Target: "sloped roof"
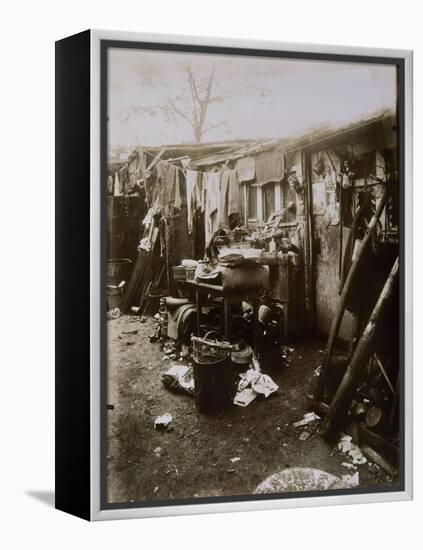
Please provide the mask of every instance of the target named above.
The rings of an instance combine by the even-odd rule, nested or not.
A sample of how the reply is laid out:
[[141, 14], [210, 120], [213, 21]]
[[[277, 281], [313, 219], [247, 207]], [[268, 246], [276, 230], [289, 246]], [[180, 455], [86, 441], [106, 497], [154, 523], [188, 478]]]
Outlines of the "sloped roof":
[[335, 126], [323, 125], [309, 130], [299, 135], [288, 138], [256, 141], [237, 148], [233, 148], [222, 152], [198, 158], [192, 160], [189, 166], [193, 168], [210, 166], [232, 160], [236, 160], [243, 157], [257, 154], [270, 149], [278, 148], [282, 152], [313, 146], [321, 142], [337, 138], [342, 135], [350, 133], [395, 116], [394, 110], [389, 109], [384, 109], [371, 115], [364, 116], [347, 124]]

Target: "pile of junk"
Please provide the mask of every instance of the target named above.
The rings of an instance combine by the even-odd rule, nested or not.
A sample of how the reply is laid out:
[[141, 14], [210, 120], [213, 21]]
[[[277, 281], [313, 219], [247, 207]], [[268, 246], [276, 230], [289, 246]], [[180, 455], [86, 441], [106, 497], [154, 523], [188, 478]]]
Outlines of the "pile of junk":
[[265, 250], [254, 247], [247, 241], [234, 245], [228, 232], [219, 231], [213, 237], [207, 250], [207, 259], [198, 261], [188, 259], [182, 260], [181, 265], [172, 267], [175, 296], [163, 296], [160, 300], [159, 312], [155, 315], [155, 332], [150, 337], [150, 342], [158, 342], [162, 345], [165, 359], [169, 358], [171, 365], [161, 378], [166, 387], [194, 395], [199, 411], [206, 413], [220, 411], [232, 404], [245, 407], [258, 397], [267, 398], [279, 388], [267, 373], [289, 361], [284, 338], [285, 310], [282, 304], [269, 296], [269, 267], [266, 263]]
[[[205, 250], [204, 260], [183, 259], [177, 267], [172, 264], [170, 243], [166, 241], [166, 228], [157, 223], [144, 240], [128, 283], [123, 284], [120, 308], [124, 313], [136, 313], [143, 319], [148, 310], [154, 317], [155, 329], [149, 340], [161, 346], [170, 366], [161, 379], [167, 388], [194, 395], [200, 412], [218, 412], [231, 405], [247, 406], [257, 398], [267, 398], [279, 389], [269, 374], [289, 363], [286, 341], [287, 308], [283, 301], [274, 298], [271, 291], [272, 269], [286, 263], [298, 264], [298, 251], [284, 235], [276, 235], [264, 241], [257, 235], [239, 227], [232, 230], [220, 229], [214, 234]], [[121, 313], [116, 309], [108, 312], [111, 318]]]

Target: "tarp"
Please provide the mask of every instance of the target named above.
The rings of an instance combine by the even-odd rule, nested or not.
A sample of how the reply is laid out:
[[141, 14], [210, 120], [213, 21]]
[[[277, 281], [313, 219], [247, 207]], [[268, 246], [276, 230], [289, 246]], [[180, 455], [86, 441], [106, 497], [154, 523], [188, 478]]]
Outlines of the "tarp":
[[257, 155], [255, 168], [256, 176], [256, 183], [261, 184], [265, 184], [271, 182], [277, 182], [282, 180], [284, 176], [285, 163], [283, 153], [274, 150], [272, 151], [264, 152]]

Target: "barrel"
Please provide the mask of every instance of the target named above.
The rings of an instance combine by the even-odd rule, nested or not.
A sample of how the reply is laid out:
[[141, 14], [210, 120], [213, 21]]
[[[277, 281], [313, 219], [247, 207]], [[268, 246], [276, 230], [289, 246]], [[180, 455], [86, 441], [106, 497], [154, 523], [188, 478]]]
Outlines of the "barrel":
[[225, 294], [238, 293], [258, 292], [264, 288], [267, 288], [269, 283], [269, 272], [268, 267], [256, 264], [242, 264], [242, 265], [231, 267], [227, 267], [221, 266], [223, 290]]
[[115, 308], [120, 308], [123, 296], [123, 293], [126, 285], [119, 287], [120, 283], [124, 280], [127, 284], [131, 275], [132, 265], [132, 260], [125, 258], [113, 258], [107, 260], [107, 298], [108, 310], [111, 310]]
[[123, 281], [128, 282], [131, 274], [132, 264], [132, 260], [125, 258], [112, 258], [107, 260], [107, 284], [110, 285], [117, 286]]
[[232, 366], [230, 356], [211, 362], [203, 362], [194, 356], [193, 361], [193, 367], [196, 405], [199, 411], [208, 414], [217, 413], [225, 409], [231, 402], [234, 396]]

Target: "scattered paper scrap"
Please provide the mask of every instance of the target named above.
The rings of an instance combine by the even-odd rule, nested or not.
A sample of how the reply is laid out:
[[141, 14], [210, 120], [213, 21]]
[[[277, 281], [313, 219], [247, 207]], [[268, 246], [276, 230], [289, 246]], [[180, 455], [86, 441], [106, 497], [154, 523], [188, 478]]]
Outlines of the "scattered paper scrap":
[[359, 472], [355, 472], [354, 474], [350, 475], [343, 475], [341, 479], [342, 479], [342, 483], [349, 487], [355, 487], [359, 486]]
[[167, 428], [172, 421], [173, 419], [172, 415], [168, 413], [164, 413], [166, 414], [156, 417], [154, 424], [155, 429], [163, 429]]
[[299, 440], [304, 441], [305, 441], [309, 438], [311, 434], [309, 432], [305, 431], [304, 431], [300, 434], [299, 439]]
[[242, 407], [246, 407], [256, 398], [258, 394], [251, 388], [245, 388], [244, 390], [238, 391], [234, 398], [233, 402], [234, 404]]
[[343, 462], [342, 465], [343, 466], [349, 469], [357, 470], [357, 468], [354, 464], [346, 462]]
[[299, 427], [304, 426], [308, 424], [317, 420], [320, 420], [320, 417], [316, 414], [313, 412], [308, 413], [304, 414], [303, 419], [293, 423], [293, 427]]
[[188, 365], [180, 365], [174, 363], [166, 372], [162, 374], [162, 382], [167, 388], [178, 391], [182, 391], [194, 396], [194, 383], [193, 370], [192, 366]]
[[251, 384], [252, 389], [257, 393], [264, 395], [266, 398], [273, 393], [276, 392], [279, 387], [269, 376], [265, 374], [261, 374], [259, 377], [254, 380]]
[[241, 460], [241, 458], [239, 457], [234, 457], [229, 460], [233, 463], [235, 463]]
[[351, 436], [346, 435], [342, 435], [342, 436], [338, 443], [338, 450], [344, 454], [348, 454], [352, 460], [353, 465], [357, 465], [365, 464], [367, 461], [366, 457], [363, 454], [360, 448], [352, 442]]

